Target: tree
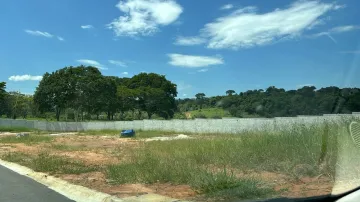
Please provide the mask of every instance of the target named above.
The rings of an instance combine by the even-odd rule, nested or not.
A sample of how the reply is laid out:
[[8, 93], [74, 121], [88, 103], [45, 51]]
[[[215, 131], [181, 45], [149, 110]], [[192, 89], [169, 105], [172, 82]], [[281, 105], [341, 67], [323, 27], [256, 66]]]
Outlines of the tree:
[[6, 89], [6, 83], [4, 82], [0, 82], [0, 101], [3, 100], [6, 94], [5, 87]]
[[133, 92], [136, 98], [136, 106], [139, 110], [139, 112], [144, 111], [148, 113], [149, 120], [153, 114], [157, 114], [162, 117], [167, 119], [173, 117], [174, 113], [177, 109], [175, 102], [175, 97], [177, 96], [177, 92], [176, 85], [170, 81], [166, 79], [165, 75], [160, 75], [153, 73], [148, 74], [144, 73], [136, 75], [126, 82], [128, 88], [133, 89]]
[[18, 92], [9, 92], [6, 97], [6, 102], [7, 116], [12, 118], [15, 119], [19, 117], [20, 116], [24, 118], [26, 118], [29, 113], [30, 115], [32, 108], [31, 110], [32, 101], [32, 97], [30, 96], [25, 95]]
[[122, 116], [125, 111], [131, 110], [133, 111], [136, 107], [137, 109], [137, 104], [138, 100], [135, 98], [137, 98], [137, 94], [136, 90], [132, 89], [130, 89], [127, 87], [123, 85], [119, 85], [117, 88], [117, 98], [119, 102], [119, 109], [122, 119]]
[[5, 98], [7, 94], [5, 90], [6, 86], [6, 83], [4, 82], [0, 82], [0, 116], [5, 113]]
[[[82, 111], [87, 108], [88, 109], [92, 107], [96, 103], [93, 98], [96, 87], [101, 76], [101, 74], [97, 68], [93, 67], [87, 67], [83, 66], [75, 67], [69, 66], [71, 67], [66, 67], [51, 73], [45, 73], [36, 90], [34, 96], [34, 101], [41, 112], [54, 111], [57, 120], [59, 121], [61, 112], [67, 108], [72, 108], [77, 112]], [[75, 118], [77, 119], [77, 114]]]
[[227, 90], [226, 93], [228, 96], [232, 96], [235, 92], [234, 90]]
[[197, 100], [199, 100], [204, 99], [206, 95], [203, 93], [197, 93], [195, 96]]

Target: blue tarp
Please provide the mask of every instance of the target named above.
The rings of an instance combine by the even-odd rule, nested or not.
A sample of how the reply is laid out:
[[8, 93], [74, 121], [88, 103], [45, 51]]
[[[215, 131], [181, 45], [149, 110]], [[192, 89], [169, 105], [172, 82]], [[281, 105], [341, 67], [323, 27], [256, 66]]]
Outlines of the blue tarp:
[[135, 136], [135, 132], [132, 128], [131, 130], [122, 130], [121, 135], [121, 136], [126, 137], [131, 137]]

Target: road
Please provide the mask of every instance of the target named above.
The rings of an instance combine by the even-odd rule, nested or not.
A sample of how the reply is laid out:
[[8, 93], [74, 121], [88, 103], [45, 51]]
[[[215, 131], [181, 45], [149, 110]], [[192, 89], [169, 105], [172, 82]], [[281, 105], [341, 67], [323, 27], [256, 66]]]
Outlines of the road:
[[13, 202], [73, 202], [73, 201], [58, 193], [35, 181], [25, 176], [20, 175], [0, 165], [0, 201]]

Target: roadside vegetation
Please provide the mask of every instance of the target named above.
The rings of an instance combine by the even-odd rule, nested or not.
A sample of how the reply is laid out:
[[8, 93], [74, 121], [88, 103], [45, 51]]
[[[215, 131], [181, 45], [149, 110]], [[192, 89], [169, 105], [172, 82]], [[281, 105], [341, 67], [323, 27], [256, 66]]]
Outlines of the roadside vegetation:
[[[45, 152], [36, 153], [10, 152], [3, 154], [2, 159], [18, 163], [38, 171], [54, 174], [73, 174], [90, 173], [96, 171], [104, 173], [109, 185], [132, 184], [142, 184], [147, 185], [156, 184], [189, 185], [198, 195], [195, 199], [227, 200], [238, 199], [256, 199], [282, 195], [291, 193], [290, 185], [281, 189], [275, 189], [274, 181], [263, 178], [262, 173], [270, 173], [281, 176], [277, 180], [285, 180], [289, 184], [300, 181], [305, 178], [310, 179], [326, 178], [326, 183], [330, 184], [334, 181], [335, 173], [335, 165], [337, 161], [338, 141], [343, 135], [347, 135], [347, 121], [340, 125], [328, 123], [316, 126], [309, 126], [299, 125], [285, 131], [277, 131], [247, 132], [239, 134], [187, 134], [194, 138], [168, 141], [159, 141], [145, 142], [136, 140], [144, 138], [175, 135], [171, 132], [149, 131], [137, 131], [137, 138], [105, 138], [101, 139], [100, 135], [119, 135], [120, 131], [90, 131], [71, 136], [72, 140], [56, 142], [54, 137], [39, 135], [28, 136], [30, 139], [10, 137], [1, 137], [0, 142], [9, 145], [13, 143], [38, 143], [44, 145]], [[63, 152], [94, 152], [119, 159], [118, 163], [96, 164], [88, 165], [84, 159], [69, 158], [60, 154]], [[95, 147], [96, 141], [102, 141]]]
[[30, 129], [25, 127], [12, 127], [4, 126], [0, 126], [0, 132], [27, 132], [34, 131], [34, 129]]
[[[326, 176], [330, 179], [334, 178], [337, 149], [337, 135], [341, 128], [326, 125], [317, 127], [299, 127], [287, 132], [269, 133], [265, 132], [259, 133], [250, 133], [234, 135], [227, 135], [210, 138], [201, 138], [188, 140], [158, 141], [146, 143], [142, 148], [128, 152], [133, 155], [127, 162], [123, 162], [117, 165], [112, 165], [107, 168], [107, 176], [116, 184], [129, 183], [152, 183], [161, 182], [166, 183], [189, 184], [200, 193], [204, 193], [210, 196], [225, 199], [242, 198], [240, 199], [260, 198], [270, 195], [276, 194], [272, 187], [266, 186], [259, 178], [245, 177], [248, 173], [269, 171], [268, 172], [282, 173], [295, 180], [305, 177], [314, 177], [322, 175]], [[327, 140], [325, 151], [323, 140], [324, 136]]]
[[44, 142], [51, 142], [53, 139], [53, 137], [44, 135], [31, 135], [22, 137], [18, 137], [11, 135], [12, 136], [8, 136], [0, 137], [0, 143], [23, 143], [28, 145], [33, 144]]
[[2, 156], [2, 159], [11, 162], [15, 162], [28, 167], [38, 172], [46, 172], [50, 174], [78, 174], [96, 171], [100, 169], [97, 167], [86, 165], [82, 162], [69, 159], [69, 158], [52, 155], [45, 152], [40, 153], [36, 155], [31, 155], [19, 152], [15, 152], [13, 153], [8, 153]]

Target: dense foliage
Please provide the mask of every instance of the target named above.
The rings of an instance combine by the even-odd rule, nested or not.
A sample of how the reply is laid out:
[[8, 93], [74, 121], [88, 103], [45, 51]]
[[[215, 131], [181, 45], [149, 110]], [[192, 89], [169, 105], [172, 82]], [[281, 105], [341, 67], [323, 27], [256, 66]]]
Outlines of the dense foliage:
[[14, 92], [5, 93], [5, 83], [1, 83], [0, 94], [1, 107], [0, 116], [5, 115], [14, 119], [20, 116], [26, 119], [27, 113], [33, 110], [32, 117], [46, 118], [46, 114], [50, 114], [55, 115], [56, 120], [60, 121], [60, 116], [65, 116], [65, 120], [76, 120], [74, 121], [90, 119], [94, 114], [98, 120], [100, 114], [105, 113], [108, 120], [113, 120], [116, 113], [120, 115], [120, 119], [123, 119], [124, 112], [131, 111], [138, 114], [138, 119], [141, 119], [144, 112], [150, 120], [154, 114], [165, 119], [172, 119], [176, 110], [175, 99], [177, 95], [176, 85], [167, 80], [165, 76], [152, 73], [148, 74], [144, 73], [138, 74], [131, 78], [120, 78], [112, 76], [103, 76], [97, 68], [88, 66], [88, 67], [83, 66], [75, 67], [70, 66], [63, 68], [51, 73], [45, 73], [36, 90], [34, 96], [28, 96]]
[[237, 94], [232, 90], [226, 91], [227, 96], [217, 96], [206, 98], [204, 93], [200, 93], [196, 94], [194, 99], [189, 99], [177, 100], [177, 104], [180, 111], [184, 112], [194, 110], [208, 108], [219, 107], [229, 111], [232, 116], [239, 117], [281, 117], [301, 115], [317, 115], [337, 113], [349, 113], [357, 111], [360, 111], [360, 88], [340, 88], [332, 86], [316, 90], [315, 86], [306, 86], [296, 90], [286, 90], [272, 86], [264, 90], [250, 90]]
[[[176, 118], [181, 119], [190, 118], [185, 112], [193, 111], [197, 118], [218, 118], [226, 116], [243, 117], [281, 117], [301, 115], [317, 115], [337, 113], [360, 112], [360, 88], [339, 88], [334, 86], [318, 89], [313, 86], [306, 86], [296, 90], [286, 90], [272, 86], [266, 89], [250, 90], [237, 94], [235, 90], [227, 90], [223, 96], [206, 97], [205, 93], [197, 93], [193, 99], [188, 98], [175, 100], [177, 96], [177, 86], [163, 76], [153, 73], [141, 73], [130, 78], [121, 78], [113, 76], [104, 76], [97, 68], [81, 66], [75, 67], [69, 66], [50, 73], [45, 73], [36, 90], [34, 95], [25, 95], [18, 92], [5, 92], [6, 82], [0, 82], [0, 115], [15, 119], [19, 117], [26, 118], [46, 118], [53, 117], [57, 120], [79, 120], [102, 119], [115, 120], [126, 120], [159, 118], [166, 119]], [[212, 114], [209, 117], [205, 114]]]

